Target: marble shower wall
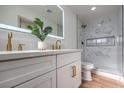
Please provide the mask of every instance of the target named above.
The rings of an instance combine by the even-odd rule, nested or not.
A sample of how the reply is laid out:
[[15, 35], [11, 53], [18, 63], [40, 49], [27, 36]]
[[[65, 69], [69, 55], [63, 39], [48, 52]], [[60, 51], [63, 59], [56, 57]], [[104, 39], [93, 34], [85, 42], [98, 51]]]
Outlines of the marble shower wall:
[[86, 39], [94, 38], [105, 37], [111, 36], [115, 36], [115, 46], [93, 46], [93, 47], [91, 46], [87, 47], [85, 42], [85, 58], [84, 60], [87, 62], [91, 62], [91, 63], [95, 64], [96, 68], [98, 68], [98, 70], [100, 70], [111, 73], [121, 75], [122, 71], [122, 45], [121, 47], [122, 43], [121, 41], [122, 35], [122, 23], [121, 18], [122, 18], [121, 14], [122, 10], [121, 12], [121, 5], [119, 11], [109, 14], [107, 14], [98, 18], [91, 20], [87, 22], [87, 27], [84, 29], [83, 30], [85, 33], [85, 40], [86, 42]]

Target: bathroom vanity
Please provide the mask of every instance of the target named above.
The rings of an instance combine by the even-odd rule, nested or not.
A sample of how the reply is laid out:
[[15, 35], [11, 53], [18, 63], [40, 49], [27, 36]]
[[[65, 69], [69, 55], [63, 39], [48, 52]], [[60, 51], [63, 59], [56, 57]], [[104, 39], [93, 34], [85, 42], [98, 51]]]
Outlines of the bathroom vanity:
[[60, 88], [64, 87], [65, 88], [69, 87], [74, 88], [79, 87], [81, 83], [81, 51], [83, 50], [73, 49], [65, 49], [61, 50], [46, 50], [42, 51], [38, 50], [22, 51], [2, 52], [0, 52], [0, 87], [4, 87], [21, 88]]

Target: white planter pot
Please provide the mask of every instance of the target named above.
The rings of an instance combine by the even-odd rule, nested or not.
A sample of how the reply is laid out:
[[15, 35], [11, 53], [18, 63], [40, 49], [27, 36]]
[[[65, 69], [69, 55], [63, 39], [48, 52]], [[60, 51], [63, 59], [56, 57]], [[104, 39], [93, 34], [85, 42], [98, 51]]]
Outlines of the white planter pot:
[[42, 41], [38, 41], [38, 49], [41, 50], [45, 50], [46, 48], [46, 43]]

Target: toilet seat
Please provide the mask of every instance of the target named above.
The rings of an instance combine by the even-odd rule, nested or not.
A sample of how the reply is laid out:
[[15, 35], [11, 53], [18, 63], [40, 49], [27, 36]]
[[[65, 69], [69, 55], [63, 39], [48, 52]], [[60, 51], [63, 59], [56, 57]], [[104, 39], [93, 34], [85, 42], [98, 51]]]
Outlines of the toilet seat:
[[92, 68], [90, 69], [94, 68], [94, 65], [92, 63], [86, 62], [82, 62], [81, 67], [82, 65], [82, 68], [86, 69], [84, 68], [88, 69], [86, 68]]

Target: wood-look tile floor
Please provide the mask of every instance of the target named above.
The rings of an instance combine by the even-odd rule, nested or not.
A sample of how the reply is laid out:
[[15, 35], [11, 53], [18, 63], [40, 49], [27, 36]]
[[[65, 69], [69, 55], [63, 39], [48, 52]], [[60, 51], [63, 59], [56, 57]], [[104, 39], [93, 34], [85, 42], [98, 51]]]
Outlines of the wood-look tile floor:
[[111, 79], [101, 76], [93, 74], [93, 80], [91, 81], [82, 81], [82, 83], [80, 87], [81, 88], [124, 88], [124, 84], [121, 83], [121, 82]]

